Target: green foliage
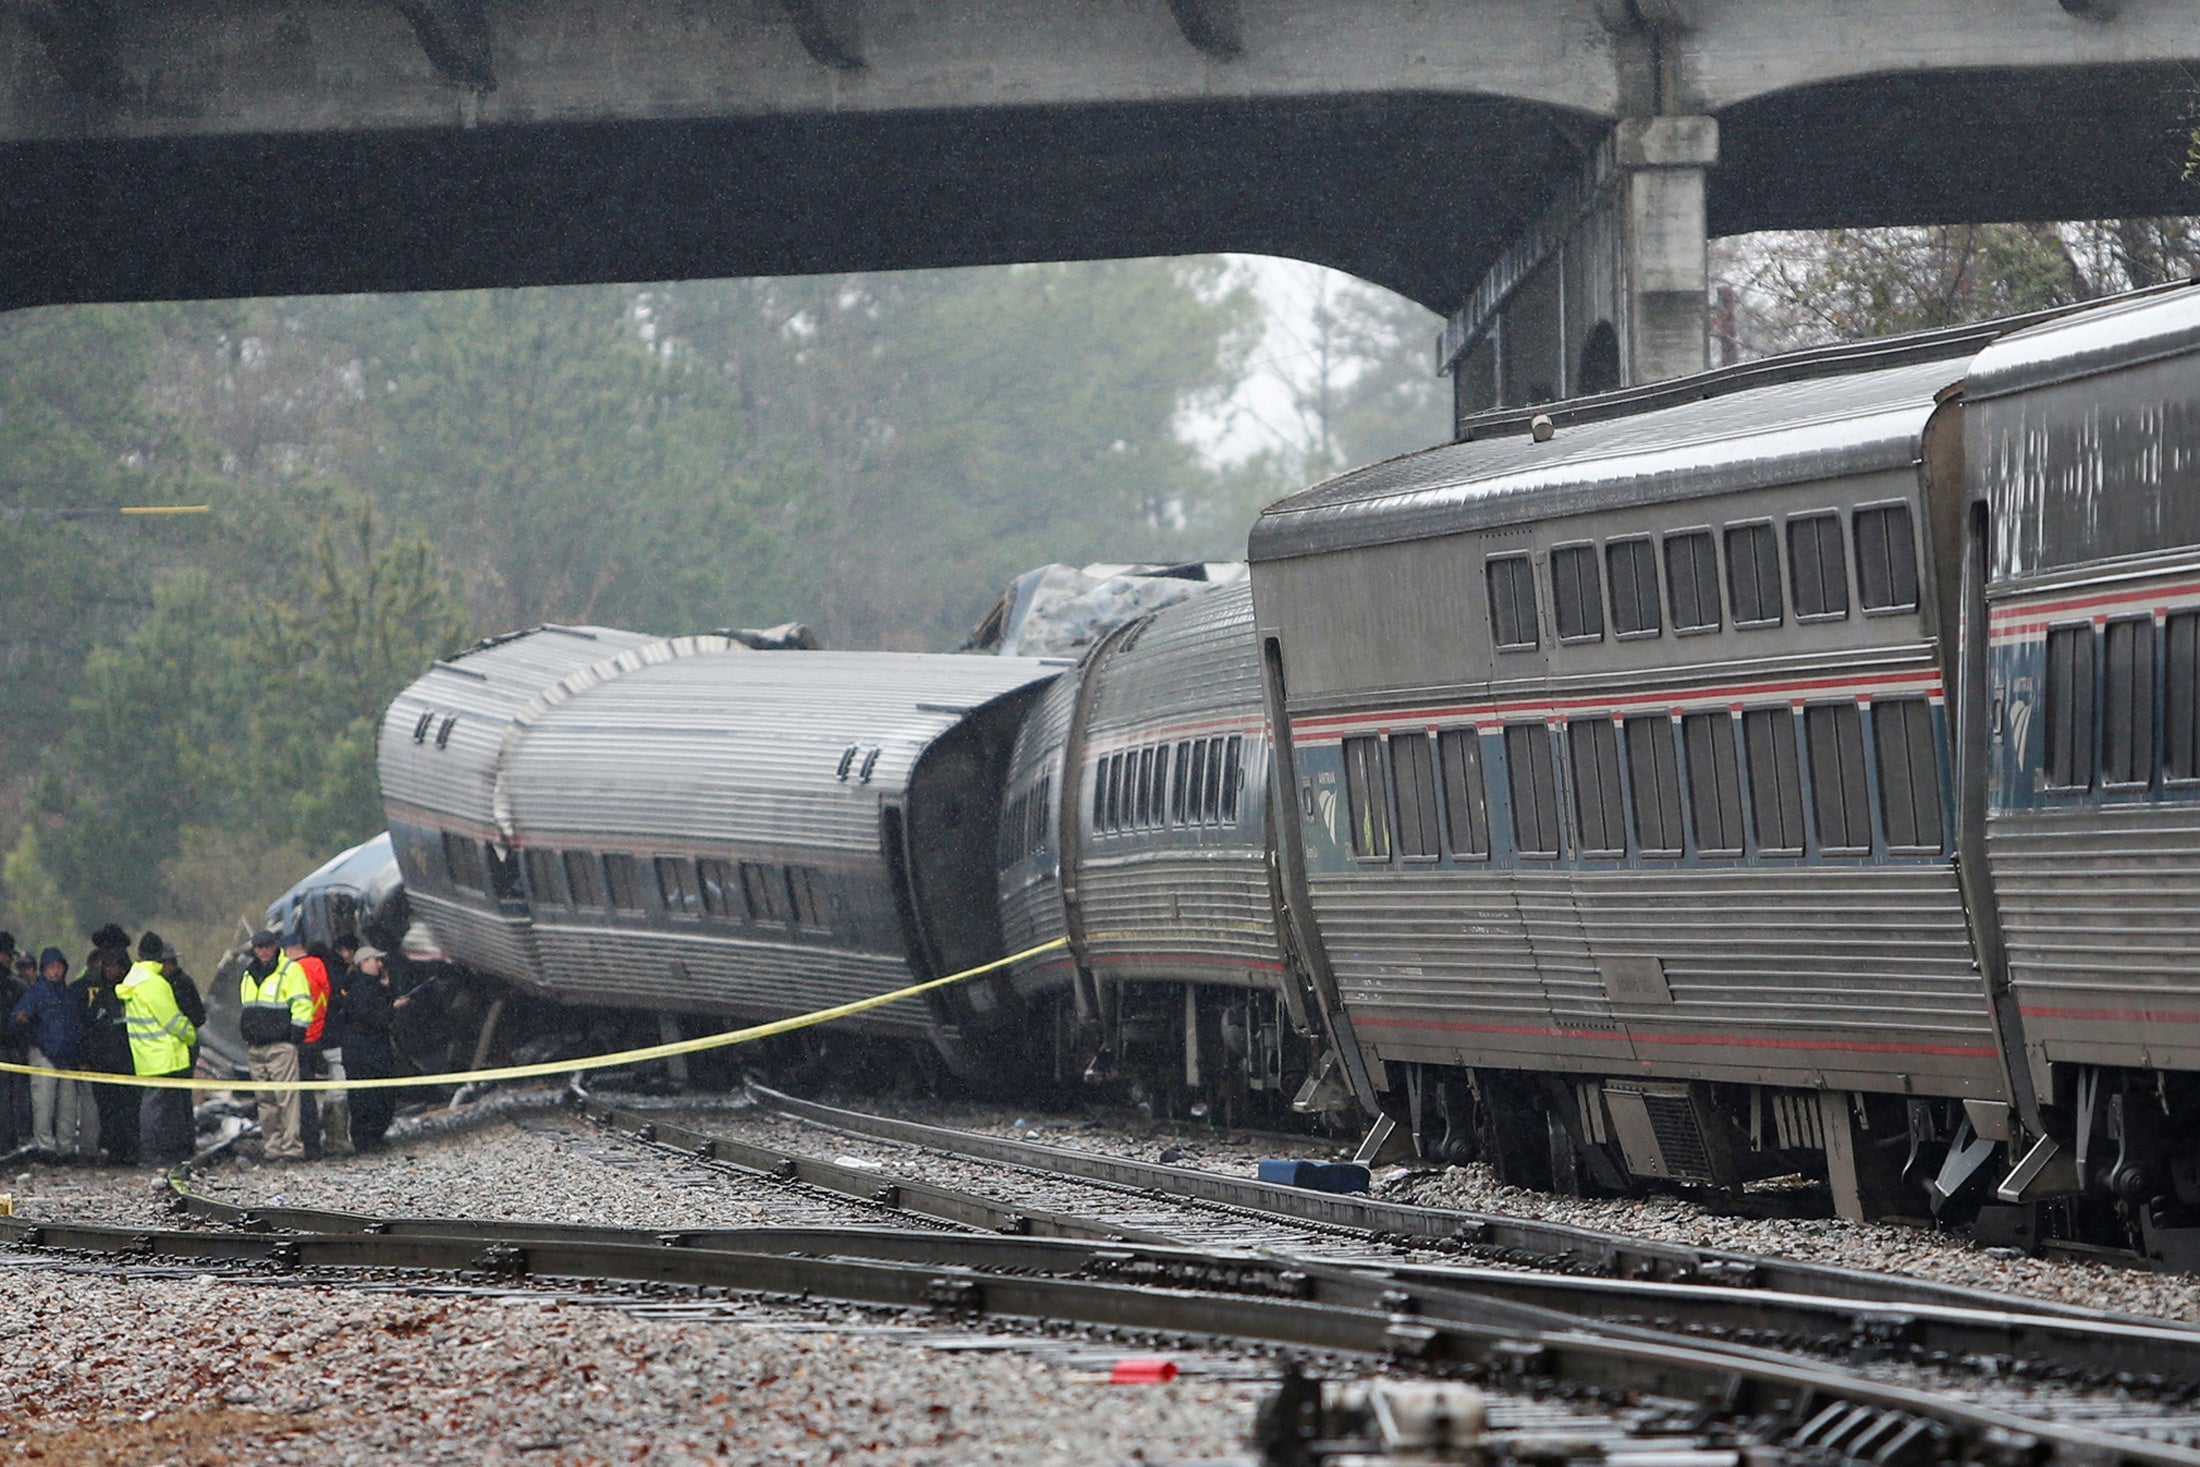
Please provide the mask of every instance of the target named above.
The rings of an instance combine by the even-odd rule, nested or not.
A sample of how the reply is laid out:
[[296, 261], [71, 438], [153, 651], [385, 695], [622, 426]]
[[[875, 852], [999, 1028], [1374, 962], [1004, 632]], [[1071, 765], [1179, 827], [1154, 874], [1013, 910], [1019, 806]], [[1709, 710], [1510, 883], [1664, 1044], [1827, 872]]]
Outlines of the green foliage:
[[42, 790], [45, 863], [85, 921], [136, 920], [159, 908], [165, 870], [188, 827], [213, 825], [264, 842], [326, 853], [370, 835], [383, 823], [374, 780], [374, 735], [381, 711], [402, 686], [465, 640], [465, 616], [417, 533], [377, 545], [372, 519], [362, 512], [344, 526], [324, 526], [310, 555], [293, 565], [275, 561], [250, 582], [223, 583], [200, 571], [181, 572], [154, 589], [154, 612], [126, 642], [97, 650], [88, 661]]
[[0, 863], [0, 925], [15, 934], [20, 946], [34, 951], [49, 944], [72, 950], [82, 931], [74, 921], [74, 914], [57, 883], [45, 867], [36, 829], [27, 826], [14, 847]]

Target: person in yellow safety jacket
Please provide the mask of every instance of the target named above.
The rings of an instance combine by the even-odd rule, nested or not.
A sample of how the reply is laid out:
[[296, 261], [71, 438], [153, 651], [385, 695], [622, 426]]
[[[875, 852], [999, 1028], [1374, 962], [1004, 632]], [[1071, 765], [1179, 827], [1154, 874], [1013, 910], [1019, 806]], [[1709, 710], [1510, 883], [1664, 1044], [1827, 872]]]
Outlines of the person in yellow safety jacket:
[[[281, 953], [277, 933], [264, 929], [251, 935], [252, 956], [240, 976], [240, 1036], [247, 1045], [253, 1080], [291, 1083], [299, 1078], [300, 1044], [314, 1017], [315, 1003], [304, 969]], [[304, 1157], [300, 1126], [301, 1109], [298, 1091], [260, 1092], [258, 1105], [265, 1157], [270, 1160], [298, 1160]]]
[[[197, 1031], [178, 1004], [162, 963], [166, 945], [156, 932], [147, 931], [139, 942], [138, 959], [114, 991], [123, 1004], [134, 1072], [139, 1076], [188, 1077], [191, 1073], [191, 1047]], [[178, 1088], [148, 1088], [141, 1092], [139, 1163], [166, 1167], [188, 1159], [192, 1149], [190, 1091]]]

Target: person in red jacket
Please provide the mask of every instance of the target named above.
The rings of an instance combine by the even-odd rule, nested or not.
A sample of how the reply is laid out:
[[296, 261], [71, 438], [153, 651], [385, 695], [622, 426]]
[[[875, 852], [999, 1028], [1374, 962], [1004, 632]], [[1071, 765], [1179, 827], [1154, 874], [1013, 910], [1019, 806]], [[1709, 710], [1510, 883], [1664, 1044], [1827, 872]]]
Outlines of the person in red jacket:
[[[310, 952], [301, 934], [293, 932], [285, 936], [285, 954], [305, 973], [313, 1003], [312, 1018], [300, 1047], [300, 1079], [322, 1079], [321, 1051], [331, 992], [330, 977], [324, 959]], [[323, 1138], [317, 1092], [300, 1092], [300, 1135], [307, 1158], [316, 1159], [323, 1154]]]

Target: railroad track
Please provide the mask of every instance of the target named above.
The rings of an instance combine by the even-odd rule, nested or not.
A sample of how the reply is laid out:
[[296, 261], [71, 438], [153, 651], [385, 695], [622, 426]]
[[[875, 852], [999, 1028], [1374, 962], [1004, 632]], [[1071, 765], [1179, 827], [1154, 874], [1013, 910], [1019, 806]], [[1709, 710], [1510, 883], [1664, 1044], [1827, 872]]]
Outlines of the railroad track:
[[[686, 1233], [284, 1212], [231, 1216], [229, 1228], [155, 1229], [0, 1219], [0, 1242], [19, 1248], [149, 1265], [194, 1262], [336, 1281], [361, 1274], [430, 1276], [505, 1289], [564, 1288], [594, 1282], [699, 1293], [822, 1300], [917, 1311], [944, 1323], [1000, 1322], [1024, 1330], [1098, 1328], [1142, 1342], [1232, 1341], [1474, 1381], [1508, 1392], [1635, 1407], [1702, 1442], [1794, 1447], [1891, 1463], [1928, 1460], [2117, 1461], [2200, 1467], [2200, 1454], [2164, 1419], [2136, 1420], [2121, 1406], [2114, 1422], [2024, 1417], [2005, 1399], [1972, 1399], [1798, 1356], [1678, 1337], [1651, 1328], [1583, 1320], [1556, 1310], [1432, 1285], [1405, 1297], [1381, 1272], [1335, 1264], [1081, 1240], [870, 1228], [713, 1230]], [[186, 1202], [210, 1221], [220, 1204]]]
[[[1351, 1225], [1339, 1203], [1370, 1209], [1361, 1219], [1395, 1224], [1399, 1209], [1373, 1200], [1286, 1193], [1280, 1208], [1246, 1207], [1262, 1194], [1192, 1198], [1191, 1215], [1218, 1208], [1304, 1229], [1291, 1204], [1305, 1202], [1334, 1256], [1127, 1236], [1111, 1217], [1024, 1210], [997, 1197], [710, 1133], [592, 1100], [584, 1107], [611, 1143], [682, 1169], [725, 1172], [787, 1191], [806, 1206], [863, 1195], [868, 1216], [858, 1225], [639, 1230], [234, 1206], [181, 1191], [175, 1205], [196, 1226], [158, 1229], [0, 1219], [0, 1244], [141, 1269], [183, 1263], [377, 1287], [440, 1280], [440, 1286], [530, 1292], [609, 1288], [683, 1299], [829, 1300], [914, 1314], [938, 1327], [1084, 1332], [1172, 1349], [1206, 1339], [1345, 1365], [1466, 1378], [1517, 1396], [1601, 1402], [1610, 1421], [1627, 1421], [1628, 1453], [1714, 1452], [1686, 1467], [1739, 1467], [1752, 1444], [1890, 1464], [1959, 1458], [2025, 1467], [2045, 1461], [2200, 1464], [2200, 1420], [2184, 1408], [2200, 1379], [2200, 1332], [1816, 1267], [1784, 1275], [1780, 1261], [1731, 1258], [1608, 1239], [1606, 1257], [1662, 1256], [1665, 1278], [1597, 1274], [1581, 1253], [1518, 1244], [1604, 1238], [1569, 1228], [1516, 1234], [1506, 1246], [1560, 1263], [1549, 1273], [1403, 1256], [1394, 1241], [1456, 1235]], [[1061, 1160], [1062, 1150], [977, 1137], [971, 1142], [1016, 1149], [1018, 1169]], [[1771, 1287], [1767, 1274], [1835, 1280], [1839, 1292]], [[866, 1135], [858, 1121], [904, 1124], [835, 1110], [836, 1130]], [[1111, 1178], [1093, 1197], [1126, 1196], [1132, 1183]], [[934, 1146], [966, 1135], [922, 1127]], [[1194, 1174], [1201, 1187], [1234, 1179]], [[1900, 1297], [1858, 1298], [1875, 1287]]]

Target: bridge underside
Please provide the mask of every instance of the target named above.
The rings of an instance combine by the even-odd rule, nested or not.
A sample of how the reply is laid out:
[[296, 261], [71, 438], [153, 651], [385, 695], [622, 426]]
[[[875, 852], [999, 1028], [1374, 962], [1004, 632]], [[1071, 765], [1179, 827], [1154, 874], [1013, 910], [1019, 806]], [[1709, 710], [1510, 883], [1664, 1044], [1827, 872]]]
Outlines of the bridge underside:
[[[458, 128], [120, 136], [0, 144], [0, 305], [541, 284], [949, 266], [1235, 250], [1325, 263], [1448, 311], [1578, 171], [1609, 125], [1606, 118], [1497, 97], [1396, 93], [1340, 99], [1183, 102], [716, 119], [500, 124]], [[1704, 176], [1705, 221], [1712, 234], [1776, 228], [2189, 212], [2195, 196], [2180, 178], [2193, 86], [2178, 67], [1944, 72], [1824, 85], [1744, 101], [1718, 112], [1718, 159]]]

